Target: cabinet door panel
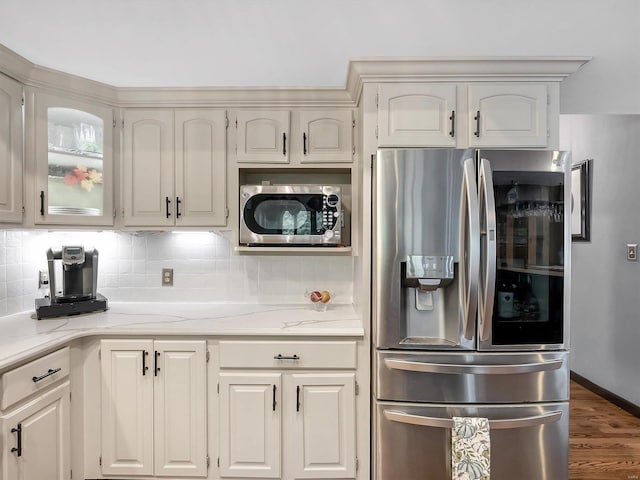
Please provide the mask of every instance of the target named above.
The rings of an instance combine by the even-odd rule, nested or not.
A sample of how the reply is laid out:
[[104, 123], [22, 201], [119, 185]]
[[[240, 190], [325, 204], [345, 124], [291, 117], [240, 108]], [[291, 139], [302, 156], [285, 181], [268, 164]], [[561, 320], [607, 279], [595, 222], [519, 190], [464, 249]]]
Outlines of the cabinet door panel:
[[35, 150], [36, 160], [35, 217], [35, 224], [80, 225], [114, 225], [113, 204], [113, 111], [109, 108], [42, 93], [36, 95], [36, 119]]
[[157, 360], [158, 371], [155, 377], [154, 400], [155, 424], [155, 475], [176, 477], [187, 476], [206, 476], [207, 437], [206, 432], [206, 343], [202, 341], [154, 341], [154, 348], [158, 355]]
[[260, 110], [238, 111], [236, 120], [237, 130], [237, 163], [288, 163], [290, 146], [289, 136], [290, 120], [290, 111]]
[[[102, 402], [102, 473], [122, 475], [153, 475], [153, 370], [150, 363], [153, 350], [153, 342], [149, 340], [102, 340], [101, 345]], [[143, 361], [147, 368], [143, 376]]]
[[[25, 405], [3, 416], [3, 436], [7, 440], [2, 452], [4, 478], [15, 480], [70, 480], [70, 436], [69, 413], [69, 381], [36, 398]], [[18, 426], [21, 430], [21, 451], [19, 456], [10, 449], [17, 447], [17, 433], [11, 431]]]
[[456, 85], [420, 84], [382, 84], [379, 88], [378, 100], [379, 110], [379, 123], [378, 144], [382, 147], [450, 147], [455, 146], [455, 118], [451, 113], [456, 110]]
[[306, 110], [300, 112], [300, 128], [298, 134], [302, 146], [301, 163], [312, 163], [351, 162], [353, 153], [353, 122], [351, 110]]
[[175, 155], [175, 182], [176, 196], [181, 200], [179, 207], [180, 216], [176, 218], [176, 224], [184, 226], [217, 226], [226, 224], [226, 177], [226, 114], [224, 110], [176, 110], [175, 117], [176, 150]]
[[288, 434], [285, 438], [290, 444], [285, 449], [289, 456], [291, 470], [294, 479], [311, 478], [355, 478], [355, 375], [352, 373], [332, 374], [292, 374], [287, 379], [286, 393], [291, 397], [295, 396], [295, 403], [288, 401], [285, 407], [292, 412], [284, 417], [288, 419], [285, 428]]
[[[542, 147], [547, 145], [547, 85], [525, 84], [485, 84], [485, 85], [469, 85], [469, 146], [486, 147], [492, 146], [535, 147]], [[476, 118], [479, 111], [479, 122]]]
[[281, 375], [276, 373], [220, 373], [220, 473], [222, 477], [263, 478], [280, 478], [280, 443], [281, 439], [280, 426], [280, 397]]
[[22, 167], [23, 163], [22, 134], [22, 87], [19, 83], [0, 75], [0, 222], [22, 222]]
[[125, 111], [124, 120], [124, 159], [123, 163], [124, 185], [124, 225], [149, 226], [165, 226], [174, 224], [175, 199], [173, 193], [173, 111], [137, 111]]

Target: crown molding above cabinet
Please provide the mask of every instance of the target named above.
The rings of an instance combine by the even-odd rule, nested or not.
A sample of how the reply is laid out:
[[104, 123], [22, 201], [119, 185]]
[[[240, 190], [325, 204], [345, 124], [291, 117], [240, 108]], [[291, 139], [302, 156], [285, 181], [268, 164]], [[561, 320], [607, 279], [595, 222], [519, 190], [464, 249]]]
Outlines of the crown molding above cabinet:
[[0, 44], [0, 72], [26, 85], [45, 89], [77, 99], [90, 100], [117, 107], [263, 107], [286, 106], [315, 107], [323, 106], [344, 107], [355, 107], [359, 102], [363, 84], [371, 82], [401, 82], [436, 81], [440, 82], [473, 81], [535, 81], [558, 82], [578, 69], [592, 57], [470, 57], [398, 58], [368, 58], [350, 60], [345, 87], [164, 87], [144, 88], [116, 87], [67, 73], [37, 65]]

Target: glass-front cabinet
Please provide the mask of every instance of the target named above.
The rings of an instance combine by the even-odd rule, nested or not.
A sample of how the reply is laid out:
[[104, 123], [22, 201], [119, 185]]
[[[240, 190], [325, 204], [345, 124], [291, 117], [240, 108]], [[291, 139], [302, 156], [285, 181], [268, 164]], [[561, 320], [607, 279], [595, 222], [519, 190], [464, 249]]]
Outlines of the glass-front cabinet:
[[113, 225], [114, 216], [113, 201], [113, 130], [114, 118], [112, 109], [95, 105], [90, 105], [41, 93], [36, 100], [36, 203], [35, 224]]

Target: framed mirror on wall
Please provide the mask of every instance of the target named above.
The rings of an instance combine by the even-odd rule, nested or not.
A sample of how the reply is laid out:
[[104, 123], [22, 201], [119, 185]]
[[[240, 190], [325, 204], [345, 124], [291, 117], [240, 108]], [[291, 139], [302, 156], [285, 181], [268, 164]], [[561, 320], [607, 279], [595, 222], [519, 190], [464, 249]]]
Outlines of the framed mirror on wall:
[[571, 172], [571, 232], [573, 241], [590, 241], [590, 221], [591, 183], [592, 159], [587, 159], [573, 164]]

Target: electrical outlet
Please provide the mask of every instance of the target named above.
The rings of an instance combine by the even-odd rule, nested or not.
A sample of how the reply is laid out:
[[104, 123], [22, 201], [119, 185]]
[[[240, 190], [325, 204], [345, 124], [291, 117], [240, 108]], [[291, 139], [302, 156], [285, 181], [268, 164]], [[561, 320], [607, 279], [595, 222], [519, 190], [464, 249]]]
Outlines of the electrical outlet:
[[627, 260], [630, 261], [636, 261], [638, 260], [637, 253], [637, 249], [638, 245], [636, 244], [627, 244]]
[[42, 271], [42, 270], [37, 273], [39, 273], [38, 278], [38, 289], [40, 289], [48, 287], [49, 283], [49, 276], [47, 271]]
[[173, 286], [173, 269], [171, 268], [163, 268], [162, 271], [162, 286]]

